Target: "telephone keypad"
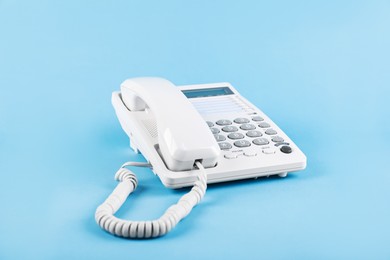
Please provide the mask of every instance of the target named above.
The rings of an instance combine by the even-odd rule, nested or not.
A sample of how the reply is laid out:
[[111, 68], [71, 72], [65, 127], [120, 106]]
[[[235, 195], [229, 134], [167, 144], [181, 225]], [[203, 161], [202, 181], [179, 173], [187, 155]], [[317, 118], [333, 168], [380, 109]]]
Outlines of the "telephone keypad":
[[[233, 120], [226, 119], [222, 119], [215, 121], [206, 121], [212, 132], [221, 150], [227, 151], [231, 151], [231, 153], [223, 155], [228, 159], [233, 159], [240, 155], [248, 157], [255, 156], [259, 153], [268, 154], [274, 154], [278, 149], [284, 153], [289, 153], [291, 149], [282, 137], [277, 135], [277, 131], [273, 129], [269, 123], [265, 122], [263, 117], [259, 116], [255, 116], [250, 118], [240, 117]], [[262, 149], [260, 150], [246, 149], [253, 145]], [[242, 152], [237, 153], [237, 148], [245, 149]], [[269, 147], [268, 145], [272, 142], [275, 146]], [[281, 147], [282, 148], [274, 149], [277, 147]]]

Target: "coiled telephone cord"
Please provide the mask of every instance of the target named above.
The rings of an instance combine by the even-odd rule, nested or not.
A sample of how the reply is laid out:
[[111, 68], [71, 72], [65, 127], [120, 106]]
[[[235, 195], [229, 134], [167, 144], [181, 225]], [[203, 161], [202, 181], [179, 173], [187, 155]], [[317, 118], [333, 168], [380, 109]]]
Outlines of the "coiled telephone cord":
[[200, 162], [195, 163], [199, 170], [198, 179], [191, 190], [180, 198], [178, 202], [168, 208], [162, 216], [158, 219], [150, 221], [133, 221], [120, 219], [114, 216], [117, 211], [122, 205], [130, 194], [136, 189], [138, 182], [135, 174], [129, 170], [125, 168], [126, 166], [151, 167], [149, 163], [127, 162], [119, 169], [115, 175], [115, 179], [120, 182], [114, 190], [102, 204], [97, 209], [95, 213], [95, 220], [101, 228], [114, 235], [127, 238], [152, 238], [162, 236], [166, 234], [171, 230], [185, 217], [190, 213], [193, 207], [199, 203], [205, 194], [207, 187], [207, 177], [204, 168]]

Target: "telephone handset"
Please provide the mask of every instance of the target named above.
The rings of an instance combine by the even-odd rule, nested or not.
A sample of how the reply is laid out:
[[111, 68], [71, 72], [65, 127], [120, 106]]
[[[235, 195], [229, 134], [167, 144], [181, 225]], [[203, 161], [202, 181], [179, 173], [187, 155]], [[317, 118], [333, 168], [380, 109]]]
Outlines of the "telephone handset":
[[[162, 236], [168, 232], [198, 204], [206, 192], [207, 184], [241, 179], [275, 175], [285, 177], [288, 172], [303, 170], [306, 166], [306, 157], [287, 135], [266, 115], [242, 96], [228, 83], [218, 83], [181, 86], [177, 87], [167, 80], [160, 78], [132, 78], [121, 83], [121, 91], [112, 93], [112, 102], [122, 127], [130, 139], [130, 146], [137, 152], [142, 152], [148, 163], [130, 162], [126, 163], [116, 172], [115, 179], [121, 181], [110, 196], [96, 209], [95, 218], [100, 227], [114, 235], [132, 238], [146, 238]], [[127, 166], [149, 167], [160, 179], [164, 185], [170, 188], [179, 188], [187, 186], [194, 186], [191, 190], [165, 212], [159, 219], [150, 221], [134, 221], [117, 219], [114, 215], [138, 184], [135, 174], [126, 168]]]
[[[145, 111], [148, 107], [154, 115], [156, 122], [159, 147], [161, 151], [161, 155], [167, 166], [172, 171], [192, 170], [196, 161], [200, 161], [205, 168], [212, 167], [216, 165], [218, 157], [220, 153], [220, 149], [214, 137], [210, 131], [207, 125], [182, 92], [167, 80], [160, 78], [136, 78], [127, 80], [121, 84], [121, 94], [123, 102], [130, 111]], [[197, 138], [192, 137], [197, 136]]]

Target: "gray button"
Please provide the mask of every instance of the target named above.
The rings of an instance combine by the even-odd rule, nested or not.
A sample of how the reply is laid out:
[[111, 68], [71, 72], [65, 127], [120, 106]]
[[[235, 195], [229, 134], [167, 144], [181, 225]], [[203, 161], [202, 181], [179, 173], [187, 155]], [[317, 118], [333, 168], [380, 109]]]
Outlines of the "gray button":
[[268, 135], [274, 135], [278, 133], [273, 129], [268, 129], [264, 132]]
[[219, 146], [221, 150], [228, 150], [228, 149], [232, 148], [232, 145], [230, 143], [224, 142], [220, 142], [222, 143], [218, 143]]
[[259, 145], [264, 145], [269, 144], [269, 143], [268, 139], [264, 138], [256, 138], [258, 139], [254, 139], [253, 142], [254, 144]]
[[219, 120], [215, 123], [218, 125], [222, 125], [220, 126], [226, 125], [230, 125], [233, 123], [229, 120], [223, 119], [224, 120]]
[[284, 142], [284, 139], [282, 137], [278, 136], [274, 136], [271, 140], [274, 142]]
[[245, 134], [249, 137], [261, 137], [262, 135], [263, 134], [259, 131], [253, 130], [251, 131], [249, 131]]
[[249, 121], [249, 119], [245, 118], [238, 118], [234, 119], [234, 122], [238, 124], [248, 123]]
[[215, 124], [209, 121], [206, 121], [206, 123], [207, 123], [209, 127], [213, 127], [214, 125]]
[[224, 141], [226, 140], [226, 137], [222, 135], [216, 134], [214, 136], [217, 142]]
[[233, 139], [240, 139], [244, 138], [244, 135], [240, 133], [230, 133], [228, 136], [228, 138]]
[[252, 118], [252, 120], [257, 122], [265, 120], [260, 116], [256, 116]]
[[220, 132], [219, 129], [215, 128], [210, 128], [213, 134], [218, 134]]
[[286, 142], [282, 142], [280, 143], [276, 143], [275, 146], [277, 147], [283, 145], [290, 145], [290, 144]]
[[239, 127], [243, 130], [252, 130], [256, 128], [254, 125], [250, 124], [243, 124]]
[[263, 128], [267, 128], [271, 126], [267, 123], [265, 122], [263, 122], [259, 124], [259, 127]]
[[224, 126], [222, 129], [222, 131], [227, 132], [234, 132], [238, 131], [238, 128], [234, 126]]
[[246, 140], [238, 140], [240, 141], [235, 141], [234, 144], [235, 146], [240, 147], [248, 147], [252, 144], [248, 141]]

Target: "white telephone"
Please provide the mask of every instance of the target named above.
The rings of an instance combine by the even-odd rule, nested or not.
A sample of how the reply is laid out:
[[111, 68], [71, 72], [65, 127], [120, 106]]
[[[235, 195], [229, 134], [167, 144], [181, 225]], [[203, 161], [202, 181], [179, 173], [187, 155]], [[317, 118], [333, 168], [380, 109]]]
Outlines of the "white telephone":
[[[149, 163], [125, 163], [116, 174], [116, 179], [121, 181], [106, 201], [98, 207], [95, 216], [96, 220], [101, 227], [114, 235], [133, 238], [145, 238], [161, 236], [167, 233], [199, 203], [205, 192], [208, 183], [212, 183], [274, 175], [285, 177], [288, 172], [300, 170], [306, 168], [306, 157], [285, 133], [261, 111], [244, 98], [228, 83], [221, 83], [183, 86], [177, 87], [167, 80], [160, 78], [134, 78], [123, 81], [120, 92], [113, 92], [112, 102], [122, 127], [130, 139], [130, 146], [137, 152], [141, 152]], [[178, 203], [169, 208], [160, 219], [152, 221], [132, 221], [120, 220], [113, 216], [137, 185], [136, 177], [125, 166], [137, 166], [150, 167], [159, 177], [164, 185], [171, 188], [179, 188], [193, 185], [192, 190], [181, 198]]]

